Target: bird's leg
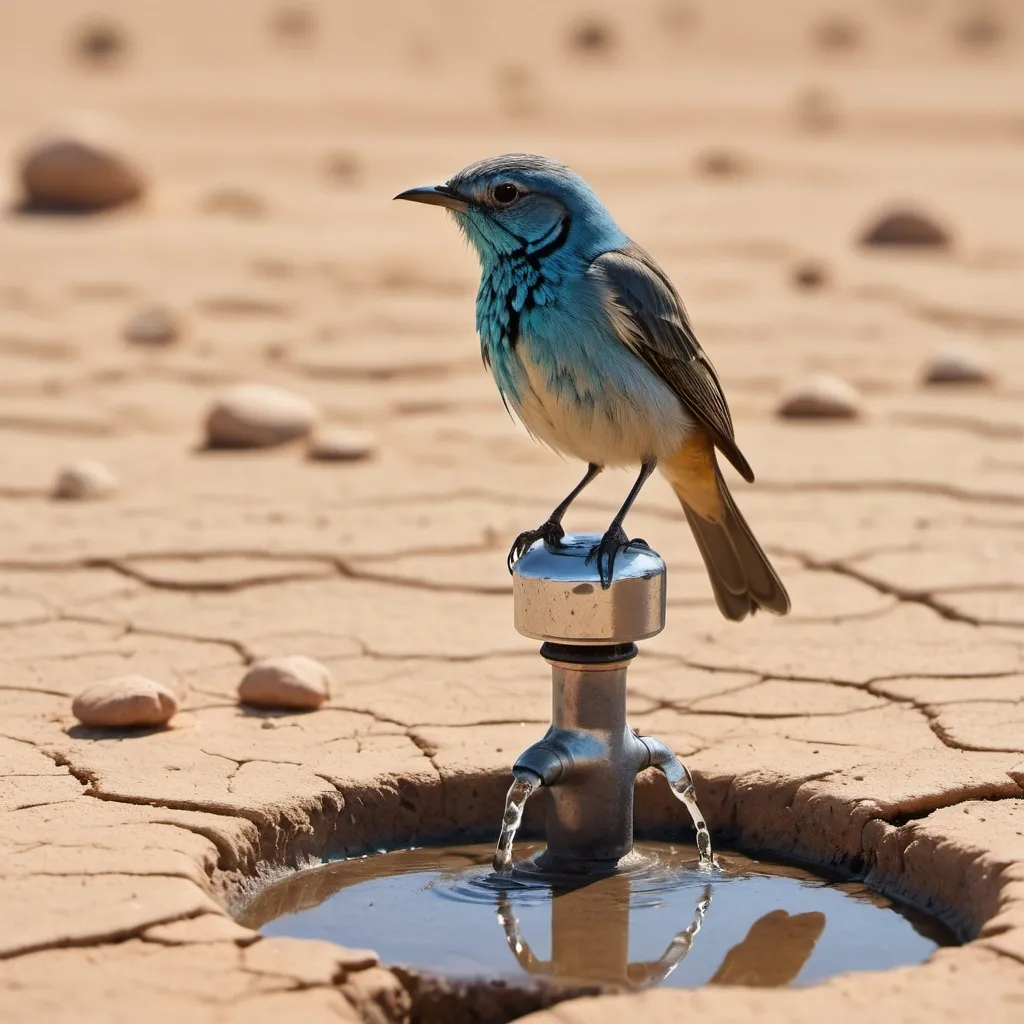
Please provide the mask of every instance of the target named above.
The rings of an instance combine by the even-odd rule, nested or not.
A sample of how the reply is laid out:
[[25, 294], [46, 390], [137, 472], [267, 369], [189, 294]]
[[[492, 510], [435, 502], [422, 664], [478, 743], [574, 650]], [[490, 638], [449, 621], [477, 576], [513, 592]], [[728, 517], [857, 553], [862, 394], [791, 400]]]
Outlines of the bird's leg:
[[596, 477], [603, 470], [602, 466], [591, 463], [581, 481], [552, 512], [548, 518], [538, 529], [521, 532], [514, 542], [509, 552], [507, 562], [510, 574], [515, 563], [538, 539], [543, 539], [546, 544], [555, 547], [560, 546], [564, 533], [561, 521], [572, 503], [579, 495]]
[[642, 464], [640, 472], [624, 503], [615, 516], [599, 543], [593, 547], [587, 557], [587, 563], [596, 558], [602, 589], [608, 589], [612, 582], [615, 559], [619, 551], [632, 545], [647, 547], [646, 542], [639, 540], [630, 542], [622, 526], [623, 522], [645, 483], [657, 466], [657, 458], [652, 458]]

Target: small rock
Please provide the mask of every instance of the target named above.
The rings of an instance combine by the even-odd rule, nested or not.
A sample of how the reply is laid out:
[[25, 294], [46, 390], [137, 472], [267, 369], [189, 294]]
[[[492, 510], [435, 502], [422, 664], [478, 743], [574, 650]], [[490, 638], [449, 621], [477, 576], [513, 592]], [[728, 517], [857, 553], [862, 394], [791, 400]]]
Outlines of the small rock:
[[608, 51], [612, 47], [614, 40], [614, 35], [610, 27], [601, 21], [591, 19], [580, 23], [572, 29], [569, 40], [571, 48], [581, 52], [594, 54]]
[[292, 43], [307, 42], [315, 36], [317, 26], [315, 14], [310, 8], [298, 5], [284, 7], [273, 14], [271, 22], [271, 28], [274, 34]]
[[71, 118], [65, 126], [33, 145], [21, 160], [20, 175], [24, 196], [23, 209], [30, 211], [87, 213], [111, 209], [140, 199], [145, 191], [145, 181], [139, 169], [118, 150], [112, 139], [121, 132], [107, 119], [91, 114]]
[[720, 177], [735, 177], [744, 173], [749, 169], [746, 160], [735, 152], [725, 149], [713, 149], [700, 154], [696, 159], [696, 167], [699, 173], [707, 176]]
[[339, 427], [326, 427], [315, 432], [311, 440], [309, 450], [309, 458], [316, 461], [353, 461], [371, 456], [375, 449], [375, 441], [373, 435], [366, 431]]
[[925, 384], [991, 384], [995, 378], [991, 365], [983, 352], [976, 348], [963, 345], [945, 347], [936, 352], [926, 366], [923, 379]]
[[264, 448], [282, 444], [307, 436], [315, 425], [318, 415], [316, 407], [309, 399], [276, 386], [259, 384], [238, 384], [225, 391], [208, 412], [205, 425], [207, 445], [211, 448]]
[[181, 325], [174, 312], [165, 307], [156, 305], [141, 309], [129, 319], [124, 328], [124, 337], [129, 343], [157, 347], [167, 345], [177, 340], [181, 332]]
[[860, 417], [862, 410], [862, 401], [858, 392], [847, 382], [833, 375], [821, 373], [807, 377], [784, 396], [776, 412], [781, 418], [822, 419], [850, 419]]
[[824, 265], [815, 261], [807, 260], [796, 265], [792, 271], [792, 279], [795, 286], [803, 290], [818, 290], [828, 284], [829, 277], [828, 272]]
[[807, 131], [816, 132], [827, 132], [834, 131], [842, 125], [843, 113], [838, 100], [832, 93], [818, 87], [809, 87], [797, 94], [794, 104], [795, 117], [800, 127]]
[[291, 710], [305, 710], [316, 709], [329, 697], [331, 677], [327, 667], [304, 655], [293, 655], [263, 660], [253, 665], [246, 673], [238, 687], [238, 698], [243, 703], [258, 707]]
[[226, 187], [214, 191], [205, 196], [199, 204], [200, 212], [211, 215], [231, 217], [241, 220], [252, 220], [266, 216], [267, 208], [262, 198], [246, 190], [232, 187]]
[[120, 63], [127, 53], [128, 43], [126, 34], [117, 23], [109, 21], [96, 21], [81, 28], [73, 44], [76, 55], [82, 60], [94, 66], [108, 68]]
[[854, 22], [839, 15], [827, 18], [815, 26], [812, 34], [814, 43], [821, 49], [836, 51], [857, 49], [864, 41], [862, 29]]
[[166, 724], [178, 710], [179, 702], [174, 693], [163, 685], [141, 676], [121, 676], [95, 684], [78, 695], [73, 701], [72, 713], [85, 726], [108, 727], [152, 726]]
[[990, 48], [1003, 39], [1006, 33], [1004, 24], [991, 12], [980, 10], [970, 14], [955, 27], [954, 34], [956, 39], [962, 44], [967, 47], [978, 50]]
[[357, 179], [360, 169], [360, 160], [354, 153], [339, 151], [328, 156], [325, 168], [328, 177], [341, 184], [350, 184]]
[[89, 460], [82, 460], [65, 466], [59, 471], [51, 494], [55, 499], [66, 500], [98, 500], [112, 496], [118, 490], [118, 481], [112, 472], [102, 463]]
[[911, 210], [896, 210], [880, 218], [866, 230], [860, 239], [860, 244], [864, 246], [895, 247], [945, 248], [951, 244], [951, 239], [946, 230], [934, 221], [921, 214]]

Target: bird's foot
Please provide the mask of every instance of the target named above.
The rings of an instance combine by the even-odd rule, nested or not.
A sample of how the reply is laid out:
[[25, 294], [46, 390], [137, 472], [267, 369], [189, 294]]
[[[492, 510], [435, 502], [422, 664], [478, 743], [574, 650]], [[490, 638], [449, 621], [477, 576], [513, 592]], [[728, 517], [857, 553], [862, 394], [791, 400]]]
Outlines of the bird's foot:
[[[615, 560], [619, 552], [637, 544], [637, 542], [631, 542], [621, 526], [615, 526], [607, 531], [602, 537], [600, 541], [592, 547], [586, 559], [587, 564], [596, 559], [598, 571], [600, 577], [602, 589], [608, 589], [612, 583]], [[645, 541], [638, 542], [646, 547]]]
[[538, 528], [520, 533], [513, 543], [508, 554], [507, 561], [508, 568], [511, 573], [515, 564], [532, 546], [538, 540], [544, 540], [545, 544], [552, 547], [561, 547], [564, 536], [564, 530], [560, 523], [549, 519]]

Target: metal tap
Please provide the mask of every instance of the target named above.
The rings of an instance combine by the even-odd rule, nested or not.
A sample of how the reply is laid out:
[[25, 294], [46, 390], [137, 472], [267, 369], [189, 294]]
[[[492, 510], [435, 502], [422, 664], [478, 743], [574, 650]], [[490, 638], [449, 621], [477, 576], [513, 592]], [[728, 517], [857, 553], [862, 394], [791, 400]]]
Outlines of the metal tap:
[[636, 774], [653, 765], [665, 772], [681, 800], [683, 786], [692, 794], [692, 779], [666, 745], [632, 731], [626, 723], [626, 676], [628, 664], [638, 653], [636, 642], [656, 635], [665, 627], [666, 569], [663, 559], [641, 542], [619, 554], [611, 587], [603, 590], [597, 568], [587, 555], [599, 539], [596, 535], [565, 536], [562, 547], [550, 547], [539, 541], [513, 566], [515, 628], [523, 635], [544, 641], [540, 652], [552, 669], [552, 723], [546, 735], [517, 758], [512, 771], [521, 784], [543, 787], [547, 795], [546, 820], [547, 849], [534, 862], [545, 872], [577, 874], [608, 874], [624, 868], [633, 849], [633, 809]]

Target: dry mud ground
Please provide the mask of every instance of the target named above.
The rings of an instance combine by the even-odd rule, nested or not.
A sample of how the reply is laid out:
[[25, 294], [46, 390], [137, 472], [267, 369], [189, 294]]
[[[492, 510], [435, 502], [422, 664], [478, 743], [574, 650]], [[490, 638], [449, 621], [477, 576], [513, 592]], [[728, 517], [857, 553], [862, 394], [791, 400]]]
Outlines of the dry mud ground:
[[[0, 292], [0, 908], [0, 1019], [15, 1021], [403, 1020], [410, 996], [395, 975], [335, 946], [256, 938], [226, 917], [225, 902], [250, 876], [295, 864], [329, 846], [354, 848], [452, 828], [496, 824], [511, 759], [544, 728], [548, 684], [533, 645], [513, 633], [504, 552], [514, 534], [541, 519], [578, 473], [512, 427], [479, 363], [473, 329], [474, 262], [438, 211], [387, 202], [399, 188], [443, 178], [472, 159], [513, 148], [547, 152], [577, 166], [679, 284], [732, 402], [739, 439], [759, 476], [737, 498], [787, 577], [794, 614], [730, 626], [717, 616], [693, 545], [665, 485], [653, 481], [629, 523], [671, 562], [670, 626], [632, 669], [632, 722], [669, 741], [694, 769], [707, 819], [748, 843], [859, 867], [880, 884], [949, 914], [970, 942], [916, 967], [780, 993], [726, 988], [581, 1000], [539, 1012], [539, 1021], [923, 1020], [1024, 1018], [1024, 402], [1024, 24], [1018, 4], [874, 3], [374, 4], [311, 3], [312, 31], [283, 38], [267, 2], [7, 0], [0, 7], [0, 148], [6, 163], [56, 114], [83, 105], [117, 114], [153, 185], [142, 207], [96, 218], [3, 217]], [[373, 461], [314, 465], [300, 451], [200, 453], [202, 413], [221, 388], [239, 379], [279, 383], [315, 399], [327, 420], [373, 430], [380, 446]], [[135, 671], [172, 685], [184, 704], [171, 729], [134, 735], [75, 728], [69, 699], [90, 681]], [[296, 651], [324, 660], [337, 679], [331, 703], [312, 715], [260, 716], [237, 709], [234, 688], [252, 658]], [[772, 413], [780, 392], [809, 370], [838, 372], [864, 393], [865, 417], [846, 423], [782, 423]], [[925, 254], [861, 249], [854, 241], [879, 208], [909, 199], [949, 227], [954, 246]], [[919, 376], [932, 351], [952, 341], [982, 345], [999, 374], [993, 388], [922, 389]], [[58, 465], [80, 456], [103, 460], [122, 481], [119, 495], [101, 503], [52, 502], [47, 493]], [[92, 71], [70, 58], [69, 38], [97, 10], [121, 21], [130, 43], [122, 66]], [[187, 323], [183, 341], [161, 352], [126, 345], [123, 322], [152, 300], [171, 304]], [[601, 528], [628, 483], [609, 473], [573, 513], [576, 528]], [[479, 995], [465, 1019], [501, 1020], [544, 1002]], [[808, 258], [826, 267], [824, 288], [795, 288], [793, 268]], [[607, 29], [589, 51], [568, 43], [584, 15]], [[642, 786], [640, 816], [668, 816], [661, 791]], [[734, 156], [735, 174], [707, 174], [702, 161], [715, 150]], [[420, 1001], [419, 1019], [459, 1020]], [[18, 199], [13, 177], [0, 187], [5, 206]]]

